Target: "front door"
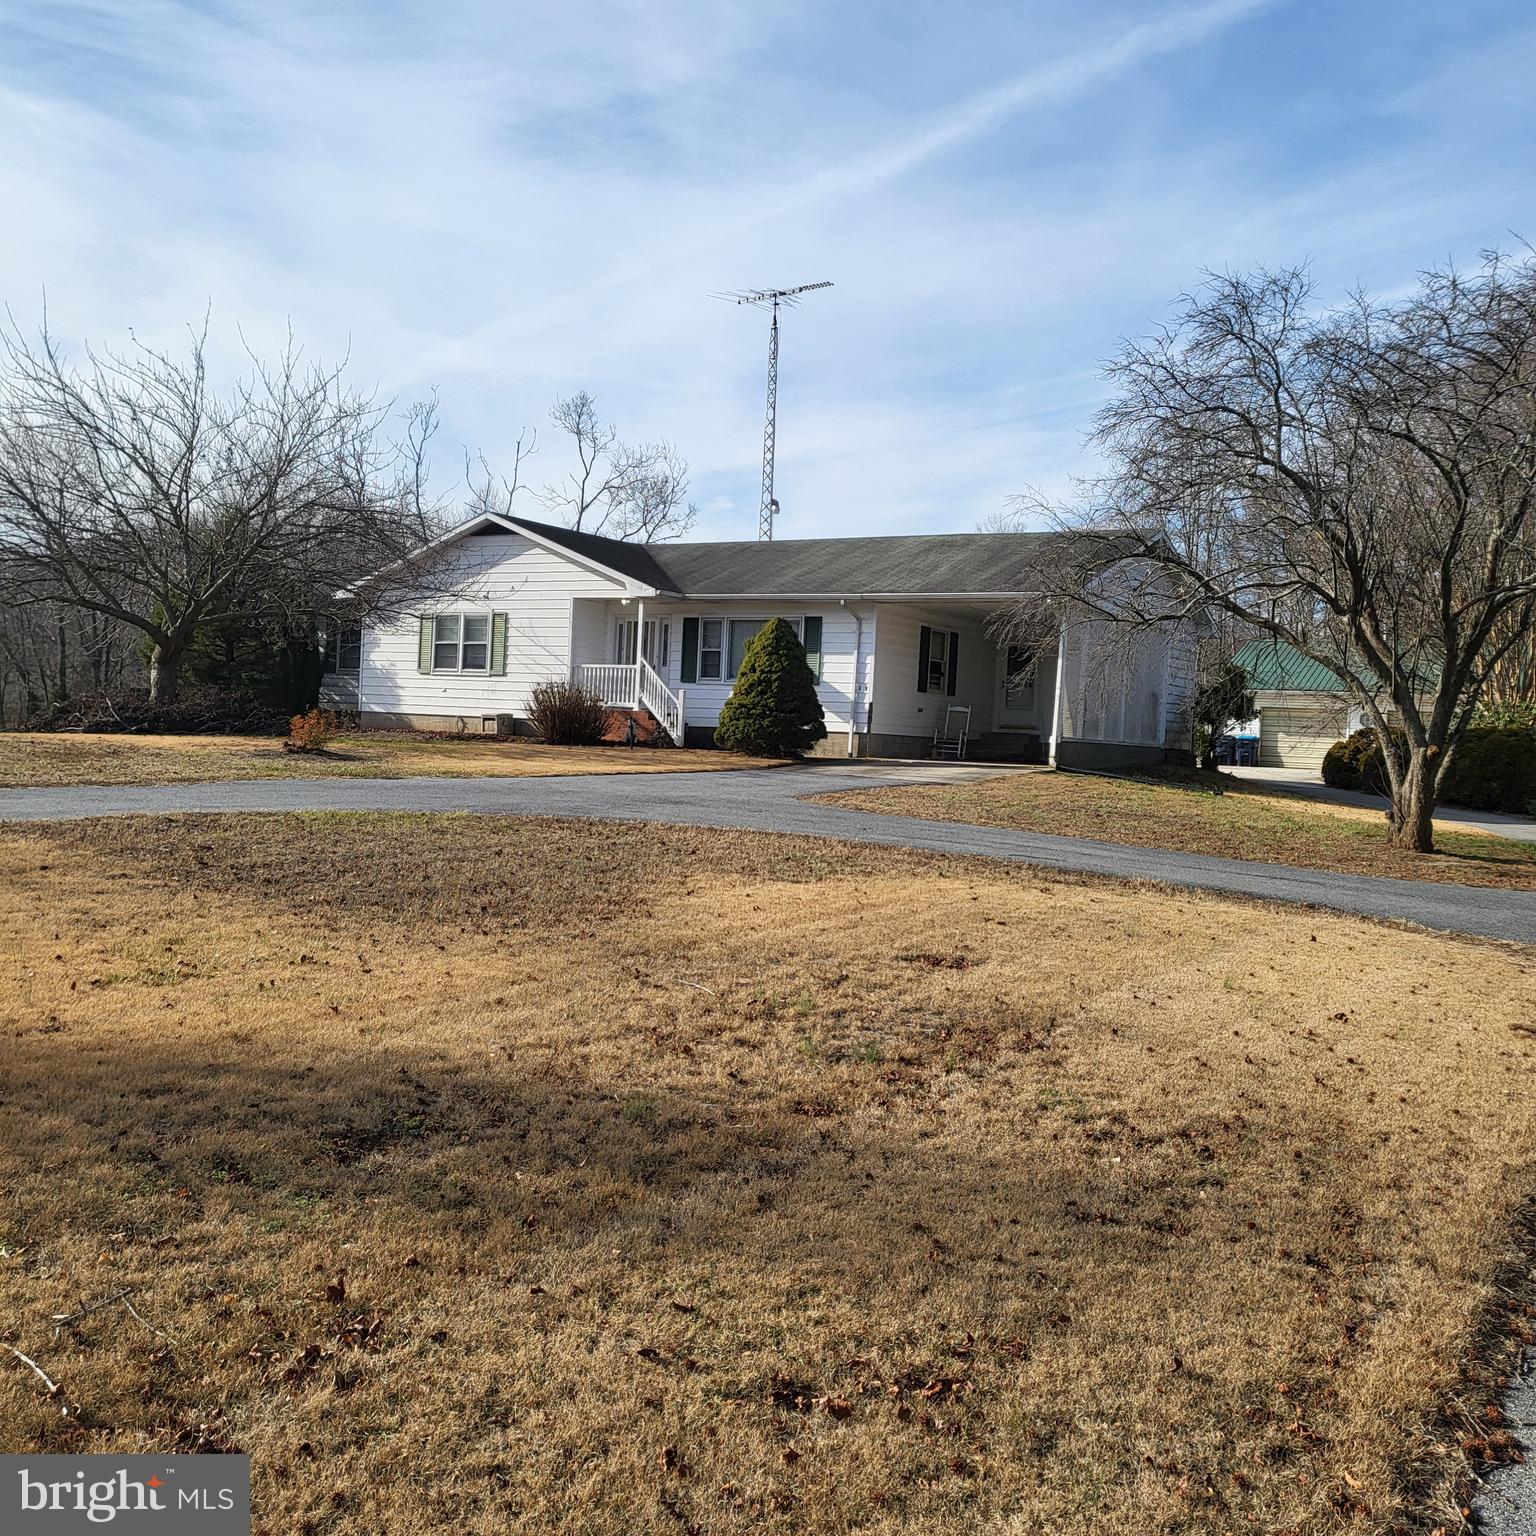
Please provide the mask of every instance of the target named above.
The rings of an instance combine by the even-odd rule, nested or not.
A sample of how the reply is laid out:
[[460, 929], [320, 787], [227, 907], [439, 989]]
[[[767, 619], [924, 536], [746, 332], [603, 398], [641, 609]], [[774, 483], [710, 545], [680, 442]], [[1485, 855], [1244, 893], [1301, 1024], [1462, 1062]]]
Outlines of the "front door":
[[634, 665], [636, 657], [637, 621], [633, 619], [616, 621], [613, 662], [620, 665]]
[[1023, 647], [1010, 646], [999, 650], [996, 710], [996, 727], [1003, 730], [1019, 730], [1035, 728], [1037, 724], [1036, 697], [1036, 665], [1032, 654]]
[[670, 622], [665, 619], [647, 619], [644, 626], [644, 658], [662, 677], [666, 676], [670, 658]]
[[[670, 658], [670, 620], [647, 619], [644, 624], [643, 657], [661, 676], [665, 677]], [[621, 619], [616, 622], [614, 660], [619, 665], [633, 665], [636, 660], [638, 621], [633, 619]]]

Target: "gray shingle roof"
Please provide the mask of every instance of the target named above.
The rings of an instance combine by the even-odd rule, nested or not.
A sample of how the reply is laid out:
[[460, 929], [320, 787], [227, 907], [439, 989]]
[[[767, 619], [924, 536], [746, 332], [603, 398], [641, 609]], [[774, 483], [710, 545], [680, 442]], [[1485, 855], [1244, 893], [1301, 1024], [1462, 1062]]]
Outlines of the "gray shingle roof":
[[516, 518], [517, 522], [555, 542], [648, 585], [690, 596], [994, 595], [1029, 591], [1045, 551], [1058, 536], [1046, 533], [993, 533], [918, 535], [724, 542], [628, 543]]
[[670, 577], [652, 557], [651, 551], [666, 547], [618, 540], [519, 517], [507, 519], [517, 525], [534, 531], [552, 542], [594, 561], [641, 584], [663, 590], [674, 590]]

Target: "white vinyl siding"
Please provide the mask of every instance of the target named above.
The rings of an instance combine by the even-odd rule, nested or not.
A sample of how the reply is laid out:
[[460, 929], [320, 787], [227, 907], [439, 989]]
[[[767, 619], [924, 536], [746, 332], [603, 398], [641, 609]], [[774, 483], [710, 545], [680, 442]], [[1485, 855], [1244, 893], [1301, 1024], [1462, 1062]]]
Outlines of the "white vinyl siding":
[[[894, 602], [879, 604], [875, 652], [871, 729], [878, 734], [932, 737], [950, 705], [971, 706], [973, 735], [991, 729], [997, 682], [996, 646], [983, 629], [984, 614]], [[936, 634], [931, 647], [928, 692], [917, 689], [921, 627], [943, 632], [943, 681], [935, 684], [933, 666], [941, 644]], [[958, 634], [958, 663], [954, 696], [947, 694], [948, 635]]]
[[[465, 537], [442, 551], [424, 573], [423, 598], [390, 624], [368, 628], [365, 640], [359, 704], [363, 711], [420, 716], [459, 716], [477, 723], [488, 714], [526, 712], [532, 688], [540, 682], [571, 675], [574, 599], [620, 596], [622, 584], [517, 534]], [[506, 674], [489, 675], [482, 661], [479, 670], [418, 672], [419, 617], [474, 614], [486, 620], [487, 628], [479, 633], [473, 623], [458, 643], [468, 646], [472, 663], [483, 653], [473, 648], [489, 643], [489, 614], [507, 613]], [[434, 631], [433, 660], [439, 659]], [[592, 616], [584, 616], [584, 634]], [[574, 604], [591, 610], [596, 604]]]
[[1063, 739], [1142, 746], [1188, 747], [1187, 738], [1180, 741], [1170, 729], [1167, 697], [1177, 693], [1178, 709], [1184, 709], [1192, 654], [1169, 629], [1149, 631], [1127, 638], [1103, 622], [1092, 622], [1072, 627], [1065, 635], [1059, 735]]

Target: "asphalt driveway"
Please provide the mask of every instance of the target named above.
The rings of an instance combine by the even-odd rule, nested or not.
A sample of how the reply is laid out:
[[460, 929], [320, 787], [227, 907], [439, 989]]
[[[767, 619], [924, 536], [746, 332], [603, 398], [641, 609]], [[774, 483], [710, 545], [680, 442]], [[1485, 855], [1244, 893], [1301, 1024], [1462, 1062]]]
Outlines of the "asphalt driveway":
[[1010, 860], [1064, 870], [1291, 902], [1525, 944], [1536, 944], [1536, 893], [1364, 877], [1011, 830], [854, 811], [805, 801], [804, 795], [927, 779], [920, 768], [866, 764], [816, 766], [709, 773], [521, 778], [294, 779], [148, 786], [0, 789], [0, 822], [137, 814], [334, 811], [470, 812], [654, 821], [791, 833]]
[[[1219, 771], [1234, 778], [1263, 786], [1268, 789], [1309, 799], [1372, 810], [1385, 816], [1390, 803], [1386, 797], [1366, 792], [1337, 789], [1323, 784], [1320, 774], [1307, 770], [1249, 767], [1224, 767]], [[1536, 817], [1492, 812], [1479, 812], [1453, 806], [1439, 805], [1433, 817], [1442, 828], [1503, 837], [1522, 842], [1536, 843]]]

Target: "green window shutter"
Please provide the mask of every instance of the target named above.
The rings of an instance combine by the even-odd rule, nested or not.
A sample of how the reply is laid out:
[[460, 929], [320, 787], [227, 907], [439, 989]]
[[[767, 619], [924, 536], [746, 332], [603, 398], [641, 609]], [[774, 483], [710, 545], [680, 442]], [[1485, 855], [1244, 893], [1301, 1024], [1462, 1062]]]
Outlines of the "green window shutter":
[[419, 621], [418, 666], [418, 671], [423, 674], [431, 672], [433, 656], [433, 619], [429, 616], [424, 616]]
[[951, 631], [949, 639], [948, 663], [946, 677], [946, 694], [953, 697], [957, 690], [957, 682], [959, 639], [957, 631]]
[[920, 627], [917, 691], [924, 693], [928, 692], [928, 678], [932, 633], [928, 626]]
[[820, 682], [822, 675], [822, 637], [823, 621], [820, 616], [805, 616], [803, 620], [803, 645], [809, 665], [815, 678]]
[[698, 617], [684, 617], [682, 625], [682, 641], [680, 681], [685, 684], [697, 682], [699, 623]]
[[506, 661], [508, 616], [506, 612], [493, 612], [492, 617], [489, 671], [491, 675], [506, 676]]

